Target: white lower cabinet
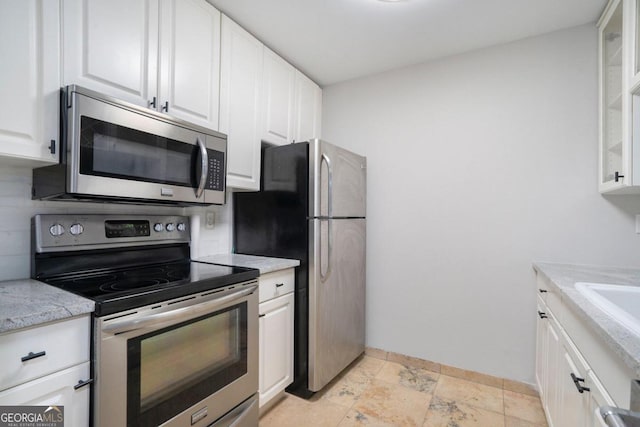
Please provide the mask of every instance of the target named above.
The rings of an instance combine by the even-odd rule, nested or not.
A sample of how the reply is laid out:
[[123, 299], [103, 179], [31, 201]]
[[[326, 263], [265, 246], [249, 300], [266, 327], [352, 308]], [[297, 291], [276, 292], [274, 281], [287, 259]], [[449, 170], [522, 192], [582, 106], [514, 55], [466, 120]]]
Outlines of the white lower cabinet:
[[[553, 312], [542, 296], [537, 303], [538, 312], [536, 350], [536, 379], [540, 394], [542, 405], [550, 427], [599, 427], [604, 425], [598, 411], [601, 405], [616, 405], [563, 326], [562, 321], [562, 313]], [[540, 289], [547, 290], [538, 278]]]
[[91, 381], [89, 356], [90, 336], [90, 318], [88, 314], [70, 319], [44, 324], [40, 326], [0, 334], [0, 405], [19, 405], [64, 406], [64, 414], [65, 426], [89, 426], [90, 388]]
[[78, 365], [31, 381], [4, 391], [0, 392], [0, 405], [27, 405], [50, 406], [63, 406], [65, 426], [89, 426], [90, 385], [75, 388], [80, 381], [86, 381], [90, 374], [90, 365], [88, 361]]
[[261, 301], [259, 305], [259, 364], [259, 406], [262, 407], [279, 394], [293, 381], [294, 307], [294, 295], [293, 291], [294, 275], [293, 268], [279, 272], [271, 273], [260, 277], [260, 295]]

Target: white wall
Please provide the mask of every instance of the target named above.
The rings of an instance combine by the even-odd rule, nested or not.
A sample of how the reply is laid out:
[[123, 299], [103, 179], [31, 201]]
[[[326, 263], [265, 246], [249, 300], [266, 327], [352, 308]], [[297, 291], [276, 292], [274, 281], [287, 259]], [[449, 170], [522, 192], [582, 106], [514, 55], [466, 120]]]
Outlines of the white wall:
[[534, 383], [535, 300], [534, 261], [640, 266], [640, 236], [635, 234], [634, 214], [640, 213], [639, 196], [602, 197], [597, 190], [597, 33], [594, 26], [588, 25], [323, 88], [323, 138], [368, 156], [367, 345], [515, 380]]
[[[201, 256], [218, 253], [229, 253], [231, 248], [230, 221], [230, 208], [226, 206], [193, 207], [185, 208], [160, 207], [156, 206], [150, 207], [131, 205], [100, 204], [73, 202], [44, 202], [31, 200], [31, 169], [7, 165], [0, 158], [0, 280], [5, 280], [29, 277], [31, 252], [30, 245], [30, 237], [31, 217], [39, 213], [71, 213], [162, 214], [199, 215], [201, 223], [198, 243], [195, 249]], [[204, 225], [206, 210], [215, 212], [216, 223], [213, 229], [206, 229]]]

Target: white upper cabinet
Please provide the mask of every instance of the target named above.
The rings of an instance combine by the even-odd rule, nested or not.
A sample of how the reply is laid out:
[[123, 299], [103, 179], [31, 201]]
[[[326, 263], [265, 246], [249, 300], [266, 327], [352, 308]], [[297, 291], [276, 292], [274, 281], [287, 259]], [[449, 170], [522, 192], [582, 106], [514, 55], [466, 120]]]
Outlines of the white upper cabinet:
[[146, 107], [157, 94], [158, 30], [158, 0], [114, 0], [106, 2], [99, 0], [63, 0], [63, 85], [76, 84], [127, 101]]
[[272, 144], [281, 145], [293, 142], [294, 92], [296, 71], [294, 67], [265, 46], [263, 62], [263, 94], [262, 105], [263, 125], [262, 140]]
[[159, 76], [160, 88], [159, 93], [160, 109], [182, 119], [213, 129], [218, 129], [219, 84], [220, 62], [220, 12], [202, 0], [162, 0], [160, 10], [160, 71]]
[[220, 45], [220, 13], [203, 0], [113, 0], [108, 2], [97, 0], [63, 0], [63, 85], [77, 84], [138, 105], [155, 109], [212, 129], [218, 129]]
[[321, 88], [305, 75], [296, 70], [295, 87], [295, 106], [294, 131], [293, 138], [295, 142], [304, 141], [321, 137], [320, 127], [321, 123], [322, 93]]
[[22, 162], [37, 164], [58, 162], [59, 143], [58, 122], [60, 75], [60, 56], [59, 38], [60, 12], [58, 2], [45, 0], [0, 1], [0, 56], [2, 64], [0, 68], [0, 100], [0, 155], [5, 160], [10, 158]]
[[227, 134], [228, 139], [227, 148], [227, 186], [252, 190], [260, 190], [260, 148], [261, 142], [260, 103], [263, 57], [263, 44], [230, 19], [223, 15], [221, 26], [220, 114], [220, 132]]
[[600, 157], [599, 190], [603, 193], [621, 194], [628, 193], [640, 193], [640, 112], [640, 54], [638, 14], [640, 0], [610, 0], [598, 24], [599, 32], [600, 102]]

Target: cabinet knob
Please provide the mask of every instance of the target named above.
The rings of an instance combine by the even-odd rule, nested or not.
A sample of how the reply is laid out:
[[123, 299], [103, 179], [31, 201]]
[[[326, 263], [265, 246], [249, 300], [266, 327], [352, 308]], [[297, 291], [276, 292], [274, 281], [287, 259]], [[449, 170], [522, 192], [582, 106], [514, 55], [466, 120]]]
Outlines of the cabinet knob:
[[55, 154], [56, 152], [56, 141], [52, 139], [53, 140], [50, 140], [49, 150], [51, 154]]
[[624, 178], [624, 175], [621, 174], [617, 171], [616, 170], [614, 177], [615, 182], [619, 182], [620, 179]]
[[538, 314], [541, 319], [543, 319], [548, 318], [548, 317], [545, 312], [538, 311]]
[[549, 292], [545, 289], [539, 289], [539, 292], [542, 293], [546, 293]]
[[284, 283], [278, 283], [274, 286], [277, 288], [284, 286]]
[[153, 107], [155, 110], [157, 103], [157, 98], [154, 96], [152, 100], [153, 101], [148, 101], [148, 105], [149, 107]]
[[163, 105], [161, 109], [162, 109], [162, 111], [168, 112], [169, 107], [168, 105], [168, 101], [166, 101], [164, 105]]

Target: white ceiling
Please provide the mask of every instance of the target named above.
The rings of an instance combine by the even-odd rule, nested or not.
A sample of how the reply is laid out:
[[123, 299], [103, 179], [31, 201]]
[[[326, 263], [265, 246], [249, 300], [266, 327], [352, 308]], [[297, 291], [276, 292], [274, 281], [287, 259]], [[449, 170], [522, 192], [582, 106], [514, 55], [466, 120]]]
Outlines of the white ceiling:
[[322, 86], [442, 57], [596, 21], [606, 4], [606, 0], [405, 0], [395, 3], [384, 2], [377, 0], [208, 0], [217, 8], [230, 17]]

